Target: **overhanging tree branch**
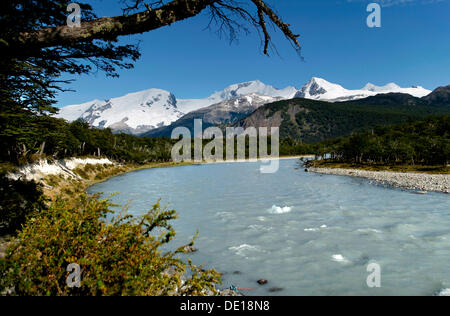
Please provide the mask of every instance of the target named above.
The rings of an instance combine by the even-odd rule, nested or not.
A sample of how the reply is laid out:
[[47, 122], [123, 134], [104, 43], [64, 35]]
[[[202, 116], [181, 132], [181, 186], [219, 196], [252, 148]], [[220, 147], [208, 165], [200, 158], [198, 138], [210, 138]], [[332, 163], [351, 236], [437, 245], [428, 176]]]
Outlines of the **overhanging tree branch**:
[[[295, 49], [300, 50], [299, 36], [292, 32], [289, 24], [284, 23], [280, 17], [262, 0], [249, 0], [256, 8], [258, 13], [254, 16], [239, 3], [233, 0], [175, 0], [165, 3], [161, 1], [154, 2], [151, 6], [138, 0], [126, 10], [137, 10], [144, 5], [143, 11], [129, 15], [125, 14], [121, 16], [99, 18], [83, 22], [80, 27], [59, 26], [21, 33], [7, 40], [9, 47], [14, 48], [27, 46], [38, 49], [43, 48], [61, 46], [70, 46], [82, 42], [91, 42], [95, 40], [114, 41], [120, 36], [143, 33], [150, 31], [196, 16], [209, 6], [212, 12], [231, 33], [235, 32], [233, 27], [240, 24], [224, 12], [232, 13], [239, 18], [251, 24], [264, 34], [264, 53], [268, 55], [268, 48], [271, 38], [266, 25], [266, 19], [271, 22], [280, 30], [293, 45]], [[160, 6], [153, 9], [154, 5]], [[233, 39], [234, 33], [230, 38]]]
[[75, 27], [63, 26], [46, 28], [31, 32], [21, 33], [12, 43], [16, 42], [22, 45], [29, 45], [33, 47], [50, 47], [64, 45], [70, 45], [75, 42], [97, 40], [115, 40], [119, 36], [144, 33], [197, 15], [213, 2], [213, 0], [174, 0], [154, 10], [148, 10], [130, 15], [126, 15], [113, 17], [107, 17], [96, 19], [82, 23], [80, 27]]

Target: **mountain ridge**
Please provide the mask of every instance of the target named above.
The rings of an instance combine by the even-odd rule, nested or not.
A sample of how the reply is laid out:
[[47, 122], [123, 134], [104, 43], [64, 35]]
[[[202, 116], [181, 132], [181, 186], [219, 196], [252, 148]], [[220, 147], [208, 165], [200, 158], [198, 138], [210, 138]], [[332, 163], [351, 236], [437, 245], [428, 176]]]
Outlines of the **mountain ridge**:
[[[168, 126], [177, 121], [187, 114], [213, 105], [247, 96], [256, 95], [260, 97], [266, 97], [286, 99], [290, 99], [298, 97], [335, 102], [353, 100], [388, 92], [397, 91], [405, 91], [416, 95], [427, 94], [428, 90], [419, 87], [413, 88], [401, 88], [397, 85], [392, 83], [379, 87], [369, 83], [362, 90], [348, 90], [337, 84], [332, 83], [314, 76], [302, 89], [298, 90], [292, 86], [281, 89], [265, 84], [258, 80], [245, 82], [231, 85], [222, 90], [212, 93], [209, 97], [201, 99], [178, 99], [171, 92], [159, 89], [149, 89], [128, 94], [124, 96], [105, 100], [95, 100], [81, 104], [62, 107], [56, 117], [65, 119], [69, 121], [82, 120], [97, 128], [110, 128], [116, 133], [121, 132], [139, 135]], [[247, 109], [243, 109], [240, 113], [245, 113]]]

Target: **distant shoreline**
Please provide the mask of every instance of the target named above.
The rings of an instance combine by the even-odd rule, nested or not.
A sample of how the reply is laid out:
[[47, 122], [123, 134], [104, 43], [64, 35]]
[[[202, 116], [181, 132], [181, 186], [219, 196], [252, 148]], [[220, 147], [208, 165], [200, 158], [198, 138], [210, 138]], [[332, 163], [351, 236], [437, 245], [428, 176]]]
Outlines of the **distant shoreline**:
[[251, 159], [244, 159], [226, 160], [222, 160], [211, 162], [204, 162], [198, 164], [216, 164], [231, 163], [235, 163], [256, 162], [268, 161], [279, 160], [290, 160], [304, 158], [314, 158], [314, 155], [299, 155], [297, 156], [291, 156], [273, 157], [267, 157], [250, 160]]

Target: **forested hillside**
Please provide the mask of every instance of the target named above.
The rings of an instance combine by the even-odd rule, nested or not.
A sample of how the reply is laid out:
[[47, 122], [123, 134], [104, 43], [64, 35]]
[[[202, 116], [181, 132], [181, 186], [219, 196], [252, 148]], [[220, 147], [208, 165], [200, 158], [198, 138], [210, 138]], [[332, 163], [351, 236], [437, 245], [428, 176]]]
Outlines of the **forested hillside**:
[[375, 127], [423, 119], [431, 115], [450, 114], [450, 106], [436, 106], [428, 104], [424, 105], [419, 102], [411, 104], [411, 98], [421, 100], [401, 94], [393, 94], [380, 97], [374, 97], [352, 102], [332, 103], [302, 99], [285, 100], [266, 105], [256, 110], [253, 114], [237, 123], [236, 125], [246, 128], [251, 126], [258, 127], [271, 127], [280, 126], [280, 138], [290, 138], [300, 140], [305, 143], [312, 143], [339, 137], [347, 136], [354, 132], [362, 131]]

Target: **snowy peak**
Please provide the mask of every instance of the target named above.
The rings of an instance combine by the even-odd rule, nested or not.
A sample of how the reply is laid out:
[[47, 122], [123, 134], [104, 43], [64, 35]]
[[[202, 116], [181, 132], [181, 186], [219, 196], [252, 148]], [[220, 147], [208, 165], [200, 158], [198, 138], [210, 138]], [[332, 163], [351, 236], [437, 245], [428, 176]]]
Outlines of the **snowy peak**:
[[377, 86], [371, 83], [369, 83], [361, 90], [365, 90], [375, 92], [379, 92], [392, 91], [401, 89], [401, 87], [394, 83], [390, 83], [384, 86]]
[[184, 114], [177, 109], [177, 102], [175, 97], [172, 93], [158, 89], [151, 89], [143, 91], [129, 94], [122, 97], [101, 101], [97, 100], [79, 105], [63, 107], [56, 117], [64, 118], [70, 121], [80, 119], [88, 123], [92, 126], [100, 128], [110, 128], [116, 131], [120, 131], [135, 134], [139, 134], [158, 127], [166, 125], [179, 118]]
[[216, 111], [237, 113], [246, 112], [250, 112], [255, 110], [263, 105], [281, 100], [284, 98], [279, 97], [263, 96], [255, 93], [251, 93], [234, 99], [222, 101], [222, 102], [212, 105], [206, 108], [200, 109], [200, 111], [206, 110], [210, 112], [218, 112]]
[[256, 94], [264, 96], [277, 97], [292, 98], [295, 94], [297, 90], [293, 87], [288, 87], [282, 90], [277, 89], [272, 86], [265, 84], [258, 80], [254, 81], [247, 82], [231, 85], [225, 89], [219, 92], [214, 93], [210, 98], [220, 100], [228, 100], [251, 94]]
[[383, 86], [377, 86], [371, 83], [366, 84], [366, 86], [359, 90], [352, 90], [346, 89], [340, 85], [329, 82], [321, 78], [314, 77], [294, 96], [296, 97], [333, 102], [355, 100], [360, 99], [379, 94], [392, 93], [402, 93], [409, 94], [416, 97], [422, 97], [427, 95], [432, 92], [419, 86], [415, 86], [410, 88], [402, 88], [393, 82]]
[[369, 83], [361, 90], [363, 90], [378, 93], [403, 93], [412, 95], [412, 96], [421, 98], [431, 93], [432, 91], [426, 89], [420, 86], [413, 86], [410, 88], [403, 88], [398, 85], [394, 83], [390, 83], [384, 86], [377, 86], [373, 84]]
[[321, 78], [313, 77], [296, 95], [296, 97], [299, 97], [313, 99], [320, 99], [324, 96], [329, 96], [333, 95], [334, 96], [341, 95], [346, 93], [346, 89], [339, 85], [331, 83]]
[[187, 113], [215, 104], [225, 101], [242, 97], [251, 94], [256, 94], [261, 96], [278, 97], [286, 99], [292, 99], [298, 90], [294, 87], [288, 87], [284, 89], [277, 89], [258, 80], [229, 85], [226, 89], [216, 92], [204, 99], [178, 99], [178, 107], [180, 111]]

